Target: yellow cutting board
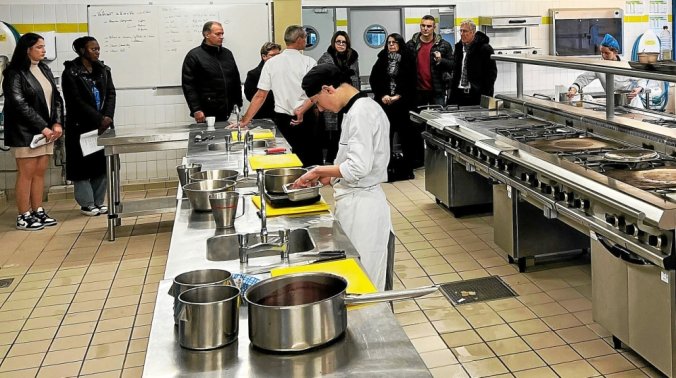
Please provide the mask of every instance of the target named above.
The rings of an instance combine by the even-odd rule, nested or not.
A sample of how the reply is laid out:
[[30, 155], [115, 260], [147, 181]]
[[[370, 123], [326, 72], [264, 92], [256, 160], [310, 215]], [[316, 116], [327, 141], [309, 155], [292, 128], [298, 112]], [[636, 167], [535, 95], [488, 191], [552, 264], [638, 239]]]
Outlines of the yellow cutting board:
[[271, 270], [272, 277], [296, 273], [313, 272], [320, 272], [336, 274], [346, 279], [348, 283], [346, 292], [352, 294], [363, 294], [377, 292], [377, 288], [373, 284], [357, 262], [351, 258], [347, 259], [307, 265], [278, 268]]
[[262, 169], [285, 168], [298, 167], [302, 167], [303, 164], [296, 154], [280, 154], [278, 155], [255, 155], [249, 157], [249, 163], [252, 170]]
[[[255, 132], [251, 131], [250, 132], [253, 136], [254, 140], [265, 139], [272, 139], [274, 138], [274, 134], [269, 130], [264, 131]], [[237, 139], [237, 131], [233, 131], [231, 135], [232, 141], [235, 142], [242, 141]], [[243, 131], [241, 134], [243, 140], [244, 135], [245, 135]]]
[[[271, 217], [285, 215], [303, 214], [305, 213], [324, 212], [329, 211], [330, 207], [322, 198], [321, 200], [313, 204], [300, 206], [290, 207], [283, 207], [277, 208], [273, 206], [266, 202], [266, 216]], [[260, 209], [260, 196], [252, 196], [252, 201], [257, 208]]]

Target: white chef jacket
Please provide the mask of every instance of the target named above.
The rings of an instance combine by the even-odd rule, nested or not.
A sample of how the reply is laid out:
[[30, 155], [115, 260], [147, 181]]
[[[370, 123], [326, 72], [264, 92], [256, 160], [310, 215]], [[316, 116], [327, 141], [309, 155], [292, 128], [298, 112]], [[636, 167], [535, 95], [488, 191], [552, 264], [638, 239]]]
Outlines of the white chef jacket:
[[[573, 85], [577, 87], [578, 91], [597, 79], [599, 80], [603, 88], [605, 89], [606, 83], [606, 74], [599, 72], [584, 72], [579, 75], [573, 83]], [[614, 80], [614, 86], [615, 90], [631, 90], [637, 87], [639, 84], [638, 80], [630, 77], [615, 75]]]
[[342, 177], [332, 180], [336, 199], [335, 214], [336, 218], [361, 257], [361, 262], [370, 278], [379, 290], [384, 290], [387, 261], [387, 247], [392, 226], [389, 205], [380, 184], [387, 180], [387, 167], [390, 159], [389, 132], [390, 125], [387, 116], [377, 103], [363, 94], [359, 94], [352, 98], [344, 109], [342, 128], [337, 155], [335, 162], [339, 167]]
[[273, 90], [275, 105], [274, 112], [290, 115], [294, 115], [294, 110], [306, 100], [307, 98], [301, 86], [303, 78], [317, 63], [313, 58], [303, 55], [299, 50], [287, 48], [280, 54], [266, 61], [263, 67], [257, 87], [262, 90], [268, 91]]

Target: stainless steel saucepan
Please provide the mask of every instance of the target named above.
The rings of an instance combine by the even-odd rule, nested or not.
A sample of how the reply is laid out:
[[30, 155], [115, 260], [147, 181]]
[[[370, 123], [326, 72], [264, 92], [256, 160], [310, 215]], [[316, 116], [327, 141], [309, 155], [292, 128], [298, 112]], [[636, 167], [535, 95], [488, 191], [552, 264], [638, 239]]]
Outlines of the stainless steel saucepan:
[[358, 295], [346, 295], [347, 282], [344, 278], [330, 273], [298, 273], [263, 280], [248, 289], [245, 294], [248, 305], [248, 316], [249, 338], [253, 345], [264, 350], [280, 352], [298, 352], [318, 347], [338, 338], [347, 330], [347, 315], [346, 304], [370, 303], [410, 299], [435, 292], [439, 287], [434, 286], [405, 290]]

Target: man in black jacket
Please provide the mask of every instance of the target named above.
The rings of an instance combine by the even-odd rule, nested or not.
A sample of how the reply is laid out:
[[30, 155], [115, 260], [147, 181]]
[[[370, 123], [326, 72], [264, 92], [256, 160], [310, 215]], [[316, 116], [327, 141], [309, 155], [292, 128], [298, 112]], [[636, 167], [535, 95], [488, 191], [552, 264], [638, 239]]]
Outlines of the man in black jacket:
[[496, 62], [490, 58], [494, 51], [489, 42], [489, 37], [480, 31], [476, 32], [476, 26], [472, 20], [465, 20], [460, 25], [461, 41], [455, 45], [455, 64], [451, 87], [451, 96], [448, 103], [464, 106], [480, 104], [482, 95], [492, 96], [494, 92], [494, 86], [497, 76], [497, 69]]
[[[244, 84], [244, 94], [247, 100], [251, 101], [258, 90], [257, 86], [260, 78], [263, 67], [266, 61], [281, 53], [281, 45], [271, 42], [266, 42], [261, 48], [260, 52], [261, 56], [261, 60], [257, 67], [251, 70], [247, 73], [247, 77]], [[253, 118], [257, 119], [264, 118], [274, 119], [274, 96], [270, 93], [267, 97], [263, 105]]]
[[448, 82], [447, 81], [453, 68], [453, 47], [438, 34], [434, 32], [435, 26], [435, 21], [434, 17], [430, 15], [422, 16], [420, 27], [420, 32], [413, 35], [412, 39], [408, 41], [406, 45], [411, 54], [415, 58], [417, 70], [417, 82], [416, 86], [417, 94], [417, 104], [420, 105], [432, 104], [443, 105]]
[[215, 116], [217, 121], [227, 121], [235, 105], [242, 107], [241, 84], [239, 72], [232, 53], [229, 49], [222, 47], [224, 33], [222, 25], [214, 20], [205, 23], [202, 32], [204, 39], [201, 45], [189, 51], [184, 60], [182, 71], [182, 86], [185, 98], [190, 110], [190, 115], [195, 118], [195, 122], [205, 122], [206, 116]]
[[[417, 79], [415, 105], [418, 106], [430, 104], [445, 105], [445, 95], [453, 66], [453, 47], [438, 34], [434, 32], [436, 22], [434, 17], [430, 15], [422, 16], [420, 27], [420, 32], [413, 35], [412, 39], [407, 42], [406, 47], [415, 59]], [[424, 165], [424, 145], [421, 135], [422, 129], [411, 124], [410, 143], [411, 151], [410, 161], [414, 169]]]

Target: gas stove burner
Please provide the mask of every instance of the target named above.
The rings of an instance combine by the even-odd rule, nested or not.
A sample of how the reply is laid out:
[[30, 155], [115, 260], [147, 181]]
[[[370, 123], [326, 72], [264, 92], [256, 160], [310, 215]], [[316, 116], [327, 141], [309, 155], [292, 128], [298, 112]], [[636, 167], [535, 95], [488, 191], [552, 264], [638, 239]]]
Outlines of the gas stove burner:
[[650, 169], [633, 171], [619, 170], [607, 171], [605, 175], [644, 190], [662, 190], [676, 188], [676, 180], [673, 179], [676, 177], [676, 167], [672, 166], [668, 166], [666, 167], [662, 167]]
[[660, 118], [656, 119], [642, 119], [642, 122], [644, 122], [661, 126], [673, 128], [676, 127], [676, 120], [674, 119], [669, 119]]
[[593, 137], [581, 137], [579, 138], [547, 139], [535, 140], [527, 142], [528, 145], [546, 152], [555, 153], [555, 152], [578, 151], [609, 149], [621, 148], [622, 145], [608, 140], [604, 140]]
[[514, 115], [506, 114], [496, 114], [498, 115], [480, 116], [469, 116], [462, 118], [468, 122], [472, 122], [479, 121], [477, 122], [488, 121], [500, 120], [517, 119], [523, 119], [528, 118], [524, 115], [520, 114], [512, 114]]
[[615, 162], [628, 163], [635, 163], [642, 162], [651, 161], [659, 159], [659, 154], [653, 150], [643, 149], [621, 149], [607, 152], [604, 154], [604, 158], [609, 161]]
[[503, 128], [496, 129], [495, 132], [504, 136], [520, 141], [525, 142], [543, 139], [551, 139], [574, 138], [582, 135], [584, 133], [579, 130], [570, 127], [549, 123], [544, 123], [546, 124], [523, 126], [519, 127]]

